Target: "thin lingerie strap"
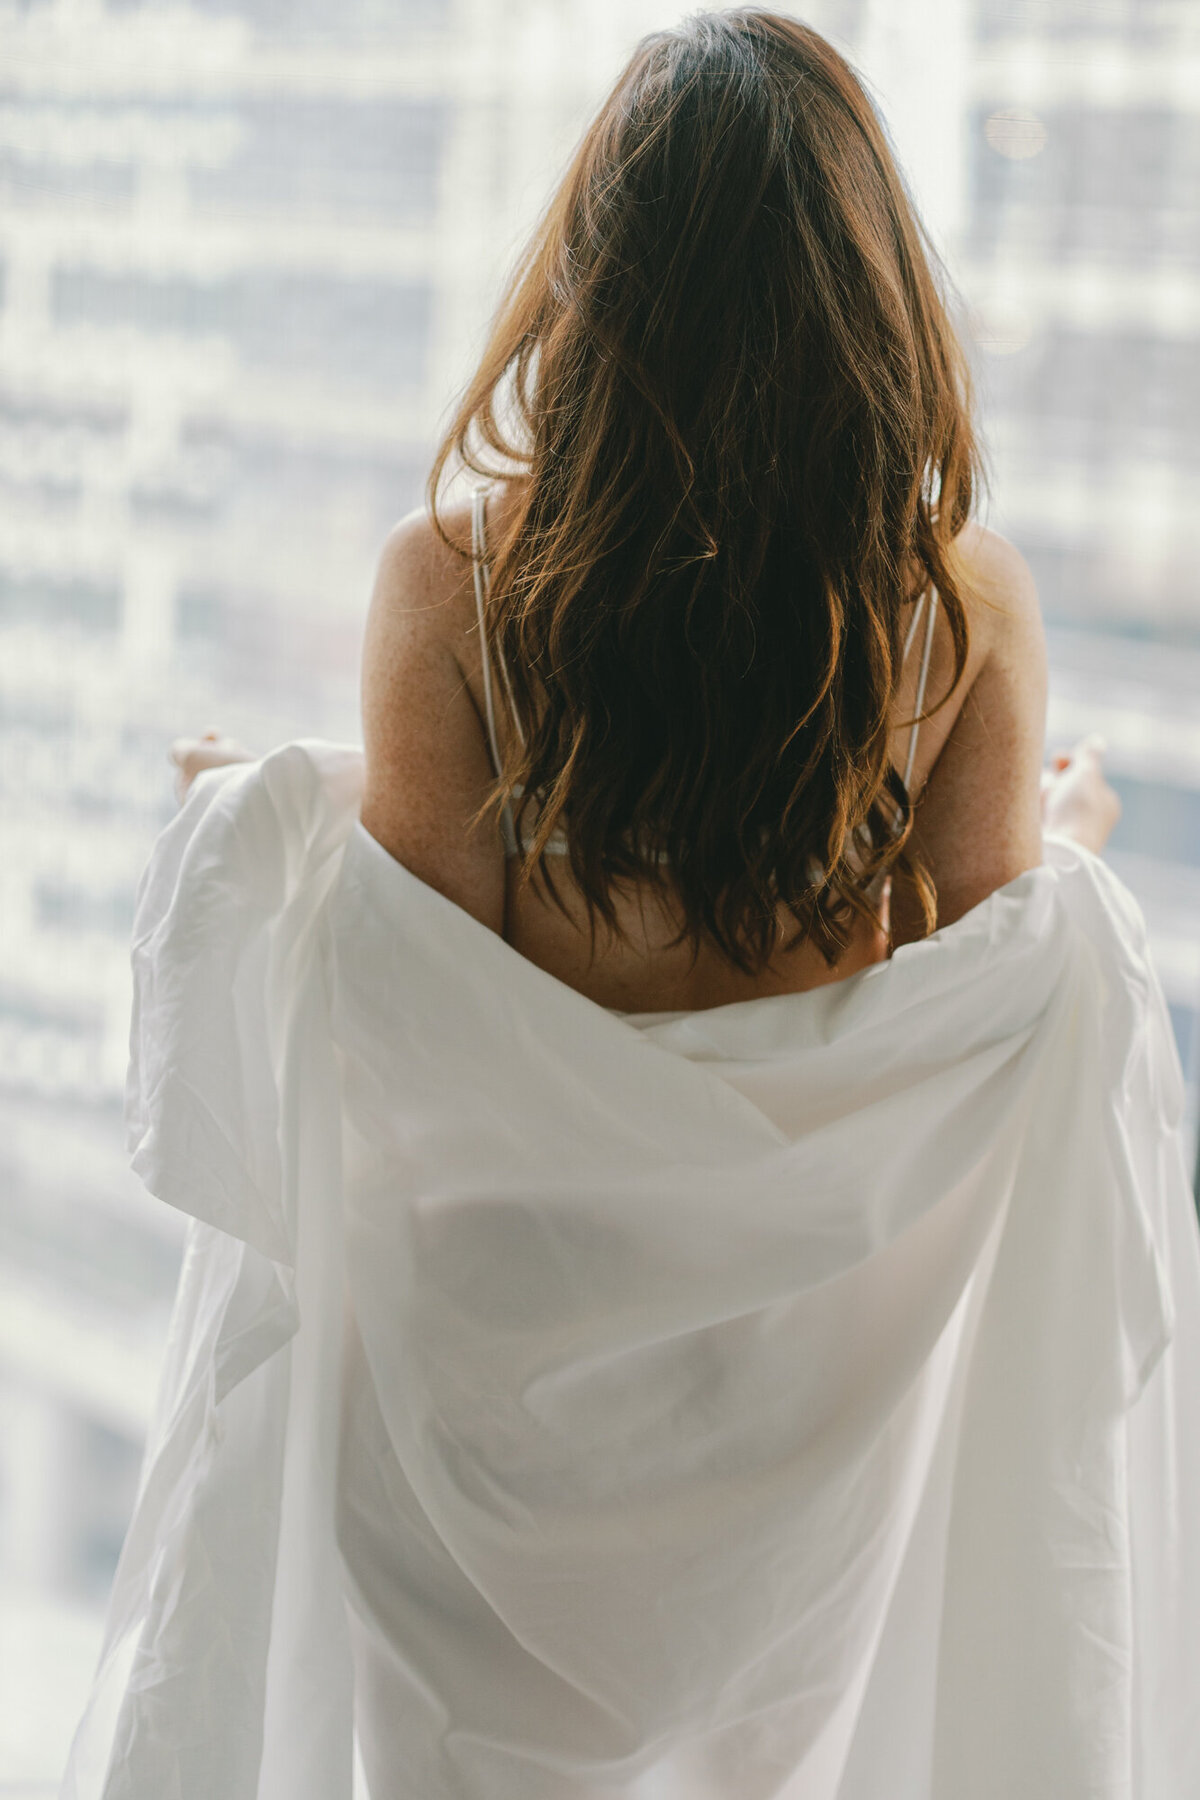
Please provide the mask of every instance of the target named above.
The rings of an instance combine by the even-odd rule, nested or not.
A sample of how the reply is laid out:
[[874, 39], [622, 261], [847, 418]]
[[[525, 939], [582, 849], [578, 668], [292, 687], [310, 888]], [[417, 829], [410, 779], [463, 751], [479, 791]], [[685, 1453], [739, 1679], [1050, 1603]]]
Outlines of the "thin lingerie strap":
[[472, 493], [472, 553], [474, 590], [480, 648], [486, 724], [494, 771], [498, 777], [501, 772], [501, 758], [498, 739], [490, 655], [485, 615], [485, 601], [490, 588], [490, 572], [487, 562], [485, 518], [486, 489], [477, 486]]
[[[509, 672], [499, 645], [488, 647], [485, 620], [485, 599], [490, 596], [491, 575], [486, 536], [486, 504], [488, 491], [487, 487], [478, 487], [473, 492], [472, 521], [472, 542], [475, 582], [476, 607], [481, 637], [486, 695], [490, 706], [492, 691], [490, 657], [494, 654], [508, 702], [510, 718], [518, 740], [523, 746], [525, 741], [517, 711]], [[493, 755], [500, 773], [493, 711], [491, 735]]]
[[913, 722], [911, 726], [903, 775], [904, 789], [909, 790], [913, 771], [933, 645], [938, 599], [937, 589], [931, 588], [921, 595], [909, 627], [902, 654], [902, 668], [907, 661], [908, 654], [919, 626], [927, 596], [929, 601], [925, 624], [925, 631], [915, 699]]
[[[486, 488], [479, 486], [472, 491], [472, 553], [474, 588], [479, 639], [487, 732], [494, 771], [498, 778], [503, 771], [497, 730], [490, 650], [486, 622], [485, 600], [490, 590], [490, 571], [487, 559], [486, 526]], [[501, 809], [501, 829], [506, 857], [518, 855], [520, 848], [510, 801], [507, 795]], [[512, 693], [506, 670], [501, 660], [501, 670], [509, 700], [512, 719], [520, 741], [524, 741], [512, 702]]]

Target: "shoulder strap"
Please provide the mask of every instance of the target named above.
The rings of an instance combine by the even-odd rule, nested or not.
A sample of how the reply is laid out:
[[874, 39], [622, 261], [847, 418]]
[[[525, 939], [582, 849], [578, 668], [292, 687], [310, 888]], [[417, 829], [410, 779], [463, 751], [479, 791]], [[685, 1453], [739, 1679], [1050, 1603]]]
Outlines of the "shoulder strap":
[[[501, 774], [502, 761], [497, 732], [491, 658], [486, 619], [486, 598], [490, 591], [490, 570], [487, 558], [486, 527], [486, 488], [480, 485], [472, 491], [472, 552], [474, 591], [479, 638], [486, 724], [493, 769], [498, 779]], [[511, 802], [505, 797], [501, 812], [501, 833], [506, 856], [511, 857], [520, 852]], [[524, 741], [517, 720], [507, 673], [497, 645], [497, 658], [509, 697], [511, 716], [520, 741]]]
[[901, 660], [901, 670], [906, 666], [908, 657], [923, 615], [929, 590], [925, 590], [918, 598], [904, 641]]
[[472, 493], [472, 556], [475, 599], [480, 648], [486, 724], [494, 771], [499, 778], [502, 762], [497, 733], [491, 660], [486, 623], [485, 597], [490, 587], [490, 572], [486, 561], [485, 487], [476, 487]]
[[[931, 657], [938, 600], [937, 590], [931, 587], [928, 591], [929, 602], [926, 614], [924, 638], [911, 726], [903, 776], [904, 786], [909, 790], [913, 771]], [[925, 605], [926, 595], [922, 594], [911, 622], [904, 647], [902, 666], [907, 660], [908, 652], [914, 639]]]
[[486, 698], [493, 755], [498, 764], [491, 672], [491, 659], [494, 654], [508, 702], [511, 721], [519, 742], [525, 744], [524, 734], [519, 721], [509, 672], [499, 645], [489, 646], [486, 628], [486, 599], [490, 594], [490, 565], [487, 553], [486, 528], [486, 504], [489, 488], [482, 486], [473, 490], [472, 507], [472, 541], [477, 619], [479, 624]]

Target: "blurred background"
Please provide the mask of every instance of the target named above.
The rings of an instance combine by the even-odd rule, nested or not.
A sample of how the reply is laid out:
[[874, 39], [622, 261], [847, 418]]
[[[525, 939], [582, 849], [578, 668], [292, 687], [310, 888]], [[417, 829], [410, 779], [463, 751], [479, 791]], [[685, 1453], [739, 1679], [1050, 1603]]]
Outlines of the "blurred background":
[[[0, 0], [0, 1570], [0, 1796], [50, 1795], [89, 1679], [104, 1601], [127, 1519], [177, 1264], [181, 1223], [126, 1172], [120, 1111], [128, 1037], [128, 939], [135, 879], [174, 802], [165, 749], [171, 737], [217, 725], [258, 749], [297, 735], [356, 738], [359, 639], [376, 555], [389, 526], [418, 502], [437, 427], [478, 352], [503, 273], [589, 113], [640, 33], [678, 18], [676, 6], [623, 0]], [[1125, 808], [1110, 858], [1143, 903], [1194, 1096], [1200, 1047], [1200, 587], [1194, 538], [1200, 447], [1200, 7], [1192, 0], [814, 0], [799, 13], [834, 39], [868, 78], [961, 294], [994, 475], [989, 522], [1016, 541], [1037, 574], [1050, 634], [1052, 748], [1098, 728]]]

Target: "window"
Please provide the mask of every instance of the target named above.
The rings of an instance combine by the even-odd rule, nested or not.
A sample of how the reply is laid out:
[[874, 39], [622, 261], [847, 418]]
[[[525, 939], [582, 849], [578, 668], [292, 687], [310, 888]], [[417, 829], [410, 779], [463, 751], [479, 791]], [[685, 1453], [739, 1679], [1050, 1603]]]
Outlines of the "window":
[[[4, 15], [0, 125], [0, 737], [5, 848], [0, 966], [0, 1128], [6, 1197], [0, 1228], [0, 1607], [56, 1680], [29, 1678], [42, 1721], [34, 1735], [18, 1694], [0, 1696], [0, 1759], [7, 1775], [52, 1789], [91, 1663], [98, 1615], [129, 1505], [179, 1249], [178, 1223], [126, 1171], [120, 1114], [128, 1035], [127, 920], [137, 873], [174, 804], [164, 751], [172, 736], [218, 723], [255, 746], [298, 735], [356, 736], [358, 645], [374, 561], [388, 526], [419, 502], [438, 421], [469, 371], [502, 275], [587, 114], [637, 35], [686, 9], [622, 0], [460, 8], [446, 0], [117, 0], [86, 9], [38, 0]], [[839, 40], [873, 77], [907, 158], [913, 121], [934, 117], [940, 150], [913, 170], [953, 163], [938, 229], [959, 289], [992, 452], [997, 524], [1032, 560], [1050, 627], [1053, 745], [1099, 727], [1126, 810], [1112, 857], [1144, 903], [1183, 1052], [1200, 1046], [1200, 742], [1191, 721], [1200, 673], [1200, 601], [1192, 522], [1200, 436], [1200, 121], [1169, 78], [1173, 58], [1200, 53], [1192, 0], [951, 0], [906, 11], [903, 31], [870, 0], [818, 0], [804, 15]], [[924, 29], [959, 48], [937, 68], [908, 39]]]

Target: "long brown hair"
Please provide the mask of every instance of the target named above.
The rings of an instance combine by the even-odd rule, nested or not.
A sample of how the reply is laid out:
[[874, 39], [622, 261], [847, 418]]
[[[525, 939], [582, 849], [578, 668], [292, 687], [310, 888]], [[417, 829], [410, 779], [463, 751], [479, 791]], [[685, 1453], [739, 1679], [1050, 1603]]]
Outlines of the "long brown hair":
[[572, 872], [592, 921], [616, 930], [615, 891], [629, 880], [669, 890], [682, 941], [713, 943], [739, 969], [759, 970], [781, 942], [808, 937], [835, 963], [858, 916], [877, 919], [873, 882], [888, 867], [907, 869], [933, 922], [933, 888], [907, 847], [912, 804], [889, 758], [889, 720], [898, 681], [905, 605], [935, 585], [953, 638], [955, 686], [967, 659], [967, 623], [947, 551], [969, 516], [978, 471], [965, 364], [933, 271], [938, 268], [869, 101], [849, 65], [811, 28], [766, 11], [747, 9], [703, 14], [643, 40], [585, 136], [522, 261], [429, 479], [432, 516], [450, 459], [481, 475], [518, 472], [514, 505], [494, 562], [486, 628], [508, 667], [517, 722], [491, 805], [509, 797], [533, 825], [521, 872], [554, 882], [544, 848], [556, 825], [565, 828]]

